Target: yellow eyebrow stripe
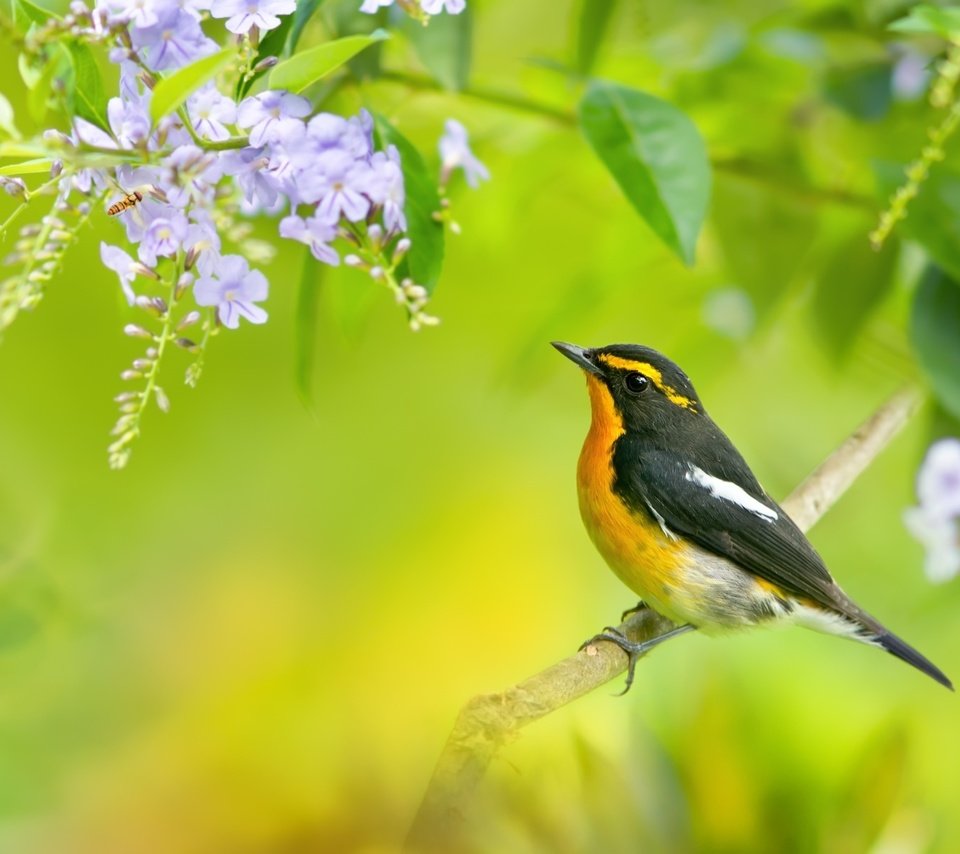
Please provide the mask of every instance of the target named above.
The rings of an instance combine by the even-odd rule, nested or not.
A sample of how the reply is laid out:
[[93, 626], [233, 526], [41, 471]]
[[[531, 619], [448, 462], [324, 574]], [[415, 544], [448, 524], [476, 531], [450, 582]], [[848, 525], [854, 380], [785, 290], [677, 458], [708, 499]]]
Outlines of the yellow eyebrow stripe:
[[613, 355], [605, 354], [599, 354], [599, 360], [609, 367], [614, 368], [640, 372], [649, 378], [660, 391], [674, 404], [695, 411], [697, 406], [693, 400], [683, 395], [672, 387], [664, 383], [661, 371], [649, 363], [627, 359]]

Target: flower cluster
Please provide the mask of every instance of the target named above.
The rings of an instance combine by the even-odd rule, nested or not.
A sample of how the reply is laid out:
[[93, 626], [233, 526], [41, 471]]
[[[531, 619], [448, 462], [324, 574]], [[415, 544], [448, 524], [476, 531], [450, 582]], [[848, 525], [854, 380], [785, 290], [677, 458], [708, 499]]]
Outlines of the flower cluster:
[[931, 446], [919, 471], [917, 485], [919, 506], [908, 508], [904, 514], [905, 525], [926, 548], [925, 570], [930, 580], [937, 582], [947, 581], [960, 573], [960, 439], [942, 439]]
[[[414, 17], [436, 15], [442, 12], [455, 15], [463, 12], [466, 7], [466, 0], [396, 0], [398, 5]], [[363, 0], [359, 11], [369, 14], [374, 14], [382, 8], [394, 5], [395, 0]]]
[[[119, 93], [108, 101], [104, 126], [77, 116], [68, 135], [48, 130], [44, 144], [56, 154], [50, 181], [32, 193], [56, 192], [55, 208], [36, 225], [26, 226], [9, 261], [23, 270], [0, 284], [0, 330], [39, 299], [45, 282], [59, 269], [61, 255], [76, 233], [65, 221], [85, 218], [105, 206], [123, 232], [127, 246], [101, 243], [101, 261], [116, 274], [127, 302], [148, 316], [125, 326], [126, 334], [144, 340], [146, 349], [121, 376], [141, 388], [117, 396], [120, 413], [110, 450], [111, 466], [125, 466], [145, 408], [152, 399], [165, 411], [170, 402], [157, 381], [161, 358], [175, 346], [195, 356], [186, 373], [189, 385], [198, 381], [208, 341], [222, 329], [266, 322], [267, 279], [253, 264], [270, 261], [273, 246], [251, 239], [248, 216], [260, 213], [279, 215], [279, 236], [305, 244], [316, 260], [335, 266], [342, 261], [338, 242], [350, 246], [343, 260], [390, 289], [415, 329], [437, 322], [425, 312], [427, 289], [396, 271], [411, 242], [407, 233], [404, 174], [398, 149], [375, 145], [373, 118], [364, 110], [352, 118], [315, 110], [308, 99], [286, 91], [264, 90], [239, 100], [232, 96], [276, 59], [253, 62], [260, 33], [279, 26], [279, 16], [294, 12], [295, 0], [97, 0], [92, 7], [74, 0], [68, 15], [30, 33], [40, 48], [60, 37], [107, 45], [120, 72]], [[208, 18], [225, 19], [226, 29], [242, 38], [236, 66], [191, 93], [183, 105], [156, 121], [150, 105], [159, 78], [220, 50], [202, 24]], [[453, 168], [463, 167], [471, 184], [487, 173], [467, 148], [466, 132], [454, 121], [441, 145], [445, 182]], [[461, 12], [464, 0], [422, 0], [423, 13]], [[20, 179], [5, 178], [4, 189], [28, 202], [31, 194]]]

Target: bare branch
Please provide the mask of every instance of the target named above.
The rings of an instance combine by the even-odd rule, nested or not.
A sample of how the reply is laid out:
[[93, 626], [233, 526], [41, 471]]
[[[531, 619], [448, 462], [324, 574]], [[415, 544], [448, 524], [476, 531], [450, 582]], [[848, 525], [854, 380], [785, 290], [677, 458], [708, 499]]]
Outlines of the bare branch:
[[[626, 653], [613, 644], [600, 641], [502, 692], [475, 696], [462, 709], [444, 747], [407, 840], [408, 851], [455, 851], [470, 797], [499, 749], [521, 729], [622, 674], [626, 668]], [[781, 504], [802, 530], [811, 528], [890, 442], [918, 408], [921, 397], [914, 389], [904, 389], [892, 396], [835, 451]], [[670, 630], [675, 624], [647, 608], [632, 614], [619, 628], [632, 641], [644, 641]]]

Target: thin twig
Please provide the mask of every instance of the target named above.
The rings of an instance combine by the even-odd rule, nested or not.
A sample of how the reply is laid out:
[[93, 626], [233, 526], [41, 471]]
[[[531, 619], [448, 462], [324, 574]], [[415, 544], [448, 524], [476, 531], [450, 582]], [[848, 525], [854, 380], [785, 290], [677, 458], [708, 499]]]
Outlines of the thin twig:
[[[522, 728], [599, 687], [624, 672], [627, 657], [617, 645], [600, 641], [502, 692], [475, 696], [462, 708], [440, 756], [408, 838], [407, 850], [421, 852], [450, 851], [457, 848], [470, 798], [499, 749]], [[813, 526], [881, 452], [916, 411], [922, 396], [910, 388], [897, 392], [824, 461], [781, 505], [803, 531]], [[645, 641], [675, 627], [669, 620], [646, 608], [631, 615], [619, 628], [632, 641]]]

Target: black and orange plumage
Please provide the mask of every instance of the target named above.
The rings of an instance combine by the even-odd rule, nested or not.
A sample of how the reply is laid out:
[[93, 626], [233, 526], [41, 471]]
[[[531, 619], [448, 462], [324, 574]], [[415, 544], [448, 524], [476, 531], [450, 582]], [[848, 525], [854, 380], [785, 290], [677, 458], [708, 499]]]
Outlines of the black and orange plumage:
[[[591, 350], [555, 341], [554, 346], [585, 372], [592, 409], [592, 422], [578, 464], [578, 491], [581, 514], [592, 540], [613, 570], [646, 604], [679, 625], [669, 636], [694, 629], [716, 632], [786, 620], [881, 647], [952, 690], [951, 682], [937, 667], [860, 608], [839, 588], [810, 542], [778, 504], [765, 492], [738, 451], [706, 412], [689, 379], [677, 365], [653, 349], [636, 345], [613, 345]], [[665, 638], [637, 645], [609, 631], [598, 636], [617, 643], [630, 655], [631, 670], [637, 656]]]

